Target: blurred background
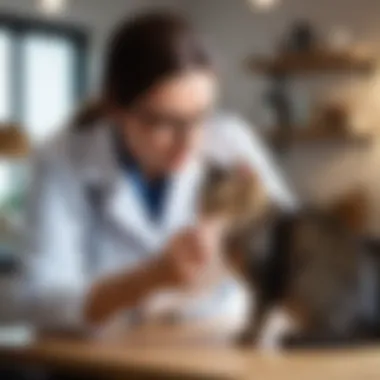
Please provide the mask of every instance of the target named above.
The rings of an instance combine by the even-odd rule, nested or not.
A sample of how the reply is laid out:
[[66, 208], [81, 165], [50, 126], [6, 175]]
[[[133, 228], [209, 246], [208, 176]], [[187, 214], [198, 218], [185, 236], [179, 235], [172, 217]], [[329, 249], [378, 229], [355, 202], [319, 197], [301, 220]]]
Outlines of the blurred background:
[[380, 233], [380, 145], [377, 137], [380, 132], [380, 28], [378, 20], [380, 2], [372, 0], [86, 0], [0, 0], [0, 181], [1, 251], [6, 271], [12, 266], [6, 259], [11, 251], [17, 251], [18, 237], [22, 230], [22, 215], [25, 189], [28, 178], [28, 156], [33, 148], [42, 143], [64, 126], [65, 122], [81, 102], [97, 93], [101, 68], [101, 58], [108, 34], [119, 18], [146, 9], [163, 7], [180, 11], [189, 17], [213, 48], [218, 59], [223, 86], [222, 106], [247, 118], [264, 143], [272, 150], [293, 189], [303, 200], [321, 203], [355, 193], [362, 210], [366, 210], [364, 228], [368, 234], [376, 236]]
[[304, 202], [322, 205], [348, 198], [351, 203], [362, 234], [379, 239], [380, 233], [380, 1], [374, 0], [0, 0], [0, 291], [7, 288], [17, 267], [17, 255], [21, 250], [26, 194], [30, 172], [31, 152], [65, 127], [72, 114], [85, 101], [97, 95], [101, 77], [103, 52], [107, 44], [107, 37], [119, 19], [151, 8], [165, 8], [185, 14], [203, 35], [216, 56], [223, 89], [222, 107], [247, 119], [262, 143], [270, 150], [294, 192]]

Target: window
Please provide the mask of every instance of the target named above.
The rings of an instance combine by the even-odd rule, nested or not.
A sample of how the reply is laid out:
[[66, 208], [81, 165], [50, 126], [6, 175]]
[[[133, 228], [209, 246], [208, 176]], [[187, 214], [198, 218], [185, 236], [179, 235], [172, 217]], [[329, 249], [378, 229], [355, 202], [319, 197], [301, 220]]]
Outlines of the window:
[[50, 24], [42, 22], [18, 19], [11, 16], [0, 16], [0, 122], [15, 122], [23, 127], [33, 143], [38, 143], [44, 140], [60, 128], [75, 106], [78, 101], [85, 93], [85, 83], [87, 44], [86, 34], [79, 30], [66, 26]]
[[10, 93], [11, 85], [10, 75], [11, 69], [11, 62], [10, 58], [11, 54], [11, 41], [10, 34], [4, 30], [0, 30], [0, 120], [5, 120], [10, 119], [11, 115]]

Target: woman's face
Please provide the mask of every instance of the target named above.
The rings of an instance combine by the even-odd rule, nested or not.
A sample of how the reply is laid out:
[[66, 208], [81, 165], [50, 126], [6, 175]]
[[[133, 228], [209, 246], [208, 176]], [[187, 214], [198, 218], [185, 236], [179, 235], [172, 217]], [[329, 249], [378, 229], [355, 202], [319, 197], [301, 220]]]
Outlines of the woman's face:
[[202, 139], [202, 125], [212, 109], [215, 101], [217, 89], [216, 77], [211, 71], [201, 70], [194, 70], [167, 79], [155, 86], [144, 96], [138, 102], [132, 109], [122, 114], [123, 133], [128, 147], [133, 155], [145, 171], [152, 175], [158, 175], [170, 172], [177, 169], [191, 155], [199, 149]]

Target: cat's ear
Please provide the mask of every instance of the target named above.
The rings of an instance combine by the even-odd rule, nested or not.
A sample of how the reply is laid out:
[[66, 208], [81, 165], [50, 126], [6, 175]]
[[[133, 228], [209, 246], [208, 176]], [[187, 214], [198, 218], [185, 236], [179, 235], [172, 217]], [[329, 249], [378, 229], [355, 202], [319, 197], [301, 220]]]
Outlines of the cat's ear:
[[365, 230], [368, 220], [369, 207], [368, 200], [362, 190], [358, 189], [345, 194], [336, 201], [328, 206], [328, 212], [337, 220], [341, 223], [347, 228], [351, 231], [357, 233], [361, 233]]
[[239, 163], [234, 166], [234, 171], [237, 177], [239, 184], [239, 191], [238, 198], [239, 202], [244, 208], [244, 213], [250, 214], [251, 218], [256, 218], [264, 215], [268, 209], [270, 202], [269, 196], [266, 188], [258, 173], [249, 165], [245, 163]]
[[214, 160], [210, 158], [205, 158], [203, 162], [204, 166], [204, 173], [206, 178], [211, 179], [219, 179], [220, 177], [224, 177], [227, 171], [226, 167]]

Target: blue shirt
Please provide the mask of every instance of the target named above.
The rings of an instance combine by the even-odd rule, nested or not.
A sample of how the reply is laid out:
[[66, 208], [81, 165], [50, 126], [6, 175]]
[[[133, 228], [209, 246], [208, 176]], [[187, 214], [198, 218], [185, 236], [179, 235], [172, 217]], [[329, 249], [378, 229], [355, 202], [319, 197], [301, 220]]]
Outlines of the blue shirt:
[[121, 143], [121, 139], [116, 138], [116, 148], [117, 158], [122, 168], [128, 175], [132, 179], [132, 183], [142, 200], [143, 204], [146, 209], [148, 214], [152, 220], [159, 221], [162, 216], [169, 187], [170, 182], [167, 176], [160, 177], [153, 180], [146, 178], [135, 159], [133, 158]]

